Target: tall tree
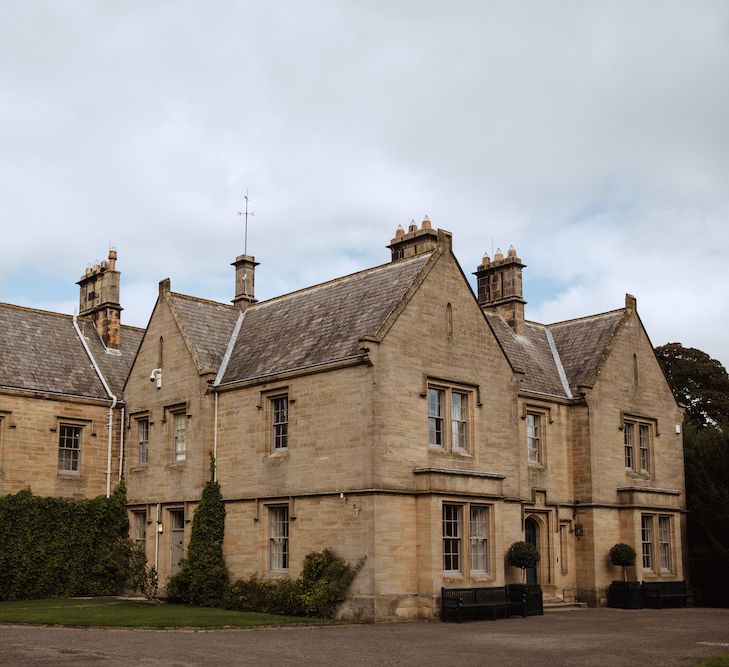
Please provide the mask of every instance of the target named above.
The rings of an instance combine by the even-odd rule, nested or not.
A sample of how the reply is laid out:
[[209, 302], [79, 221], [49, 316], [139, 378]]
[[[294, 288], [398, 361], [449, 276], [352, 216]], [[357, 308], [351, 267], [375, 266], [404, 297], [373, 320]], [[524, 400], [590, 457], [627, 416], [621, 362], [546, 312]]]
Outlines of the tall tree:
[[694, 348], [685, 348], [679, 343], [670, 343], [656, 348], [656, 353], [665, 371], [677, 399], [686, 407], [687, 417], [699, 426], [715, 425], [724, 420], [729, 420], [729, 375], [721, 363], [702, 351]]
[[729, 607], [729, 377], [723, 365], [700, 350], [684, 347], [676, 342], [655, 349], [677, 398], [686, 408], [687, 418], [684, 430], [684, 451], [688, 520], [689, 569], [692, 583], [702, 590], [705, 604]]

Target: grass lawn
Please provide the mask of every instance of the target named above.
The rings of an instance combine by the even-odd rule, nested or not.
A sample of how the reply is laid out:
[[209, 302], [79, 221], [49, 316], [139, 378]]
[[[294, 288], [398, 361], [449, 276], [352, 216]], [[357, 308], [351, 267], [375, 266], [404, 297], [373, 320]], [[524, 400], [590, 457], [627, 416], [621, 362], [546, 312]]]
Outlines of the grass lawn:
[[714, 657], [708, 658], [698, 663], [697, 662], [695, 667], [729, 667], [729, 654], [725, 653]]
[[79, 599], [62, 598], [39, 600], [0, 602], [0, 623], [111, 627], [141, 627], [160, 628], [183, 627], [246, 627], [268, 625], [301, 624], [321, 624], [329, 622], [321, 619], [282, 616], [251, 612], [243, 612], [170, 604], [160, 606], [144, 601], [123, 600], [107, 597], [105, 598]]

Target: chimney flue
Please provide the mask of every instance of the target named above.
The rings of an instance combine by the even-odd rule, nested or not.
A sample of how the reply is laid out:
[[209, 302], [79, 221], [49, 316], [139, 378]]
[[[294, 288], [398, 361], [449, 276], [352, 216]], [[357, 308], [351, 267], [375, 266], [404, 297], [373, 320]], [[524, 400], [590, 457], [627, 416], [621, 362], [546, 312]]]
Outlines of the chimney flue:
[[508, 323], [517, 335], [522, 335], [524, 331], [524, 307], [527, 302], [523, 299], [522, 270], [525, 266], [518, 257], [514, 247], [510, 246], [506, 259], [499, 248], [491, 261], [488, 255], [484, 255], [482, 262], [475, 272], [477, 279], [479, 303], [484, 310], [495, 313]]
[[120, 305], [120, 273], [116, 268], [117, 254], [116, 250], [110, 249], [107, 262], [97, 262], [91, 267], [86, 269], [83, 276], [77, 283], [80, 289], [79, 294], [79, 316], [91, 318], [100, 337], [106, 347], [112, 349], [119, 349], [121, 345], [121, 331], [120, 316], [122, 309]]
[[232, 302], [244, 311], [249, 306], [257, 302], [255, 298], [255, 267], [259, 265], [253, 256], [244, 254], [237, 257], [235, 262], [230, 265], [235, 267], [236, 272], [235, 277], [235, 296]]

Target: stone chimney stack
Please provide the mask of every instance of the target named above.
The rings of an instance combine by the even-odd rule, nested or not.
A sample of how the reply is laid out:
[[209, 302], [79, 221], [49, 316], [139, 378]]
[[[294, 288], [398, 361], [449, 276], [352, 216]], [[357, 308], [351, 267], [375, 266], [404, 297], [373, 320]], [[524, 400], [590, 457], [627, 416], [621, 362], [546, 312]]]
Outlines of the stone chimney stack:
[[517, 335], [524, 335], [524, 306], [527, 302], [523, 299], [522, 276], [522, 270], [525, 266], [517, 256], [515, 249], [511, 246], [505, 258], [499, 248], [492, 261], [486, 254], [474, 274], [477, 278], [478, 300], [483, 309], [497, 314], [509, 324]]
[[435, 249], [438, 241], [438, 232], [432, 228], [429, 218], [426, 215], [419, 230], [417, 224], [413, 222], [409, 225], [407, 234], [400, 225], [395, 232], [395, 236], [387, 247], [392, 250], [392, 261], [414, 256], [422, 253], [431, 251]]
[[122, 309], [120, 305], [120, 272], [116, 270], [117, 250], [110, 249], [107, 261], [102, 261], [86, 269], [85, 273], [77, 283], [80, 287], [79, 308], [79, 315], [91, 317], [98, 333], [106, 347], [110, 349], [119, 349], [121, 345], [121, 331], [120, 316]]
[[242, 310], [257, 302], [255, 298], [255, 267], [259, 265], [253, 256], [244, 254], [237, 257], [235, 262], [230, 264], [236, 268], [235, 283], [235, 296], [232, 302]]

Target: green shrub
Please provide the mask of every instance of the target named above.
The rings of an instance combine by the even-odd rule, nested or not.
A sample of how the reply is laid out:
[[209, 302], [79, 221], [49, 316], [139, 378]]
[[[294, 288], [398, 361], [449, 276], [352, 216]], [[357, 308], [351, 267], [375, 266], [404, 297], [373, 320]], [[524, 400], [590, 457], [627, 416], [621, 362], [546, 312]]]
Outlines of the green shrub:
[[622, 569], [622, 573], [623, 581], [627, 581], [626, 567], [631, 566], [635, 563], [637, 554], [636, 553], [632, 546], [624, 543], [617, 543], [609, 550], [609, 557], [613, 565], [620, 566]]
[[523, 572], [523, 580], [526, 581], [526, 569], [536, 567], [540, 559], [540, 555], [535, 546], [530, 543], [523, 541], [519, 541], [512, 544], [506, 552], [506, 560], [507, 564], [513, 567], [521, 568]]
[[346, 599], [348, 589], [364, 563], [365, 557], [361, 558], [356, 565], [350, 565], [336, 555], [332, 550], [327, 548], [322, 551], [308, 554], [305, 559], [301, 577], [297, 579], [286, 578], [274, 579], [264, 579], [254, 575], [246, 579], [240, 579], [229, 586], [225, 596], [225, 608], [244, 611], [254, 611], [294, 616], [312, 616], [331, 619], [335, 614], [338, 605]]
[[[219, 484], [211, 480], [205, 486], [193, 519], [190, 541], [186, 558], [180, 563], [180, 571], [170, 579], [167, 589], [169, 600], [205, 607], [218, 607], [223, 605], [225, 592], [229, 577], [223, 557], [222, 549], [224, 533], [225, 509]], [[214, 471], [214, 461], [211, 455], [211, 478]]]
[[37, 497], [28, 489], [15, 494], [0, 497], [0, 600], [13, 600], [75, 595], [107, 595], [120, 593], [131, 574], [132, 541], [128, 538], [128, 528], [125, 485], [121, 481], [111, 498], [98, 497], [93, 499], [77, 501]]

